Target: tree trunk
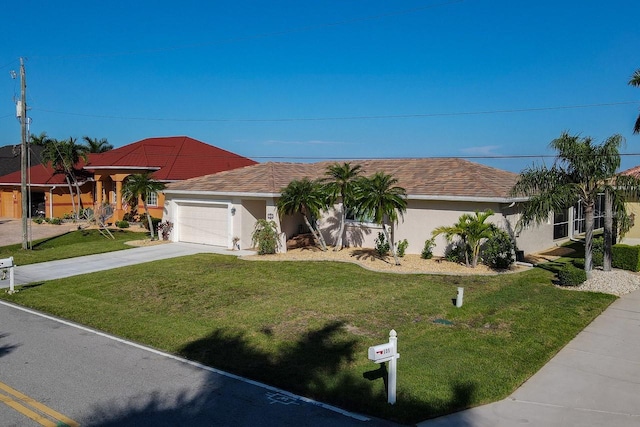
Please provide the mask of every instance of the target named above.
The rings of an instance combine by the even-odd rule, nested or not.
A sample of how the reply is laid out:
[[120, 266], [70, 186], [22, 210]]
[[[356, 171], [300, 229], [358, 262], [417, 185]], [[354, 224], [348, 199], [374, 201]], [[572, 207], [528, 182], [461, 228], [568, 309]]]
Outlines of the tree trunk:
[[81, 199], [81, 193], [79, 185], [75, 176], [73, 178], [74, 184], [76, 188], [76, 193], [78, 200], [77, 207], [77, 211], [75, 215], [76, 220], [79, 220], [80, 212], [82, 208]]
[[325, 244], [324, 246], [324, 240], [322, 240], [315, 229], [311, 224], [306, 216], [303, 212], [303, 216], [305, 223], [313, 235], [321, 249], [321, 250], [326, 251], [327, 249]]
[[603, 266], [603, 271], [611, 271], [612, 267], [612, 255], [613, 233], [613, 202], [611, 193], [608, 189], [605, 193], [605, 207], [604, 230]]
[[585, 205], [585, 264], [584, 268], [588, 278], [591, 276], [591, 272], [593, 268], [592, 255], [592, 245], [594, 226], [594, 204], [595, 203], [591, 202]]
[[[73, 189], [70, 178], [68, 174], [65, 174], [65, 176], [68, 186], [69, 189], [72, 206], [72, 211], [74, 218], [76, 215], [76, 211], [74, 197]], [[53, 213], [52, 211], [52, 215], [53, 217]]]
[[327, 250], [327, 246], [321, 231], [319, 229], [317, 220], [314, 219], [314, 225], [320, 241], [323, 248], [323, 252]]
[[152, 220], [149, 212], [147, 206], [146, 201], [147, 200], [143, 199], [143, 206], [145, 210], [145, 213], [147, 217], [148, 225], [150, 230], [151, 240], [155, 240], [155, 235], [154, 233]]
[[341, 218], [339, 230], [337, 238], [335, 244], [334, 251], [338, 251], [342, 249], [343, 247], [343, 238], [346, 219], [346, 207], [343, 201], [341, 208]]
[[383, 232], [391, 249], [393, 257], [394, 257], [395, 265], [399, 266], [400, 264], [395, 245], [391, 238], [391, 234], [388, 230], [387, 227], [388, 227], [384, 222], [382, 225]]

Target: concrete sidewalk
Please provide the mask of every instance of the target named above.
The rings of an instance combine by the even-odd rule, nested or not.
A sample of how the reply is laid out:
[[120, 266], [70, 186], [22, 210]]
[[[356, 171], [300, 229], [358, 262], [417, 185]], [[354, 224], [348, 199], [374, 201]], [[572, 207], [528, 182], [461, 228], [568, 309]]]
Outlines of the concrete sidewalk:
[[599, 316], [537, 373], [505, 400], [418, 424], [422, 427], [510, 427], [514, 426], [543, 427], [580, 426], [635, 427], [640, 426], [640, 291], [635, 291], [620, 298]]
[[[14, 282], [16, 286], [30, 283], [34, 283], [100, 271], [152, 261], [202, 253], [214, 253], [239, 256], [255, 254], [255, 252], [243, 250], [237, 251], [231, 251], [224, 248], [204, 245], [185, 243], [166, 243], [152, 246], [136, 247], [129, 249], [62, 260], [19, 266], [15, 267], [14, 275]], [[0, 284], [0, 288], [9, 288], [8, 280], [2, 280]]]

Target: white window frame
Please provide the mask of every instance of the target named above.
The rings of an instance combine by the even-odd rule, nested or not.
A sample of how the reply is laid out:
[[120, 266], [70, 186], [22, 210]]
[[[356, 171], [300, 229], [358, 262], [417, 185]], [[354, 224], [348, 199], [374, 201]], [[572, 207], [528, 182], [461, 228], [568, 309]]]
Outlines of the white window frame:
[[147, 193], [147, 198], [146, 203], [147, 201], [147, 206], [157, 207], [158, 205], [158, 193], [156, 192], [151, 192]]

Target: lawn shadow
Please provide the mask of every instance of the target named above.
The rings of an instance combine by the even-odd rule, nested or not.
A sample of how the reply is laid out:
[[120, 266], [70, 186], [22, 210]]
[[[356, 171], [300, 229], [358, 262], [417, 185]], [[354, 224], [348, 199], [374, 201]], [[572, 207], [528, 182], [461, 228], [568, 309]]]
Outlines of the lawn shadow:
[[[330, 426], [343, 425], [392, 426], [396, 423], [412, 424], [436, 416], [467, 408], [471, 405], [476, 387], [473, 383], [452, 383], [450, 401], [427, 402], [404, 394], [400, 386], [396, 405], [388, 405], [386, 390], [386, 366], [381, 366], [371, 373], [357, 374], [349, 368], [350, 362], [367, 354], [356, 354], [357, 341], [344, 331], [345, 322], [332, 321], [287, 345], [275, 355], [257, 348], [243, 333], [219, 329], [182, 347], [179, 352], [181, 356], [244, 377], [356, 413], [375, 417], [366, 422], [345, 417], [334, 412], [327, 412], [296, 397], [273, 389], [249, 390], [247, 385], [228, 376], [210, 372], [197, 393], [184, 390], [176, 394], [159, 393], [127, 397], [120, 401], [96, 406], [92, 412], [90, 425], [103, 427], [145, 425], [289, 425]], [[265, 407], [260, 403], [260, 399], [269, 401]], [[269, 331], [265, 329], [264, 334], [269, 337]]]

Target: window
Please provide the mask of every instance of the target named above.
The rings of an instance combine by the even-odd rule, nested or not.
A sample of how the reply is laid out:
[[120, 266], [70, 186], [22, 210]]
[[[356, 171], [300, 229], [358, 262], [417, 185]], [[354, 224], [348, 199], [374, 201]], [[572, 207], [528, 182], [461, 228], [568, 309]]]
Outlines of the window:
[[346, 217], [346, 221], [362, 223], [374, 223], [374, 219], [371, 217], [360, 214], [359, 214], [355, 211], [351, 209], [347, 208]]
[[157, 206], [158, 204], [158, 194], [155, 192], [151, 192], [147, 194], [147, 205], [150, 206]]
[[569, 225], [569, 214], [568, 209], [562, 209], [564, 210], [554, 212], [554, 218], [553, 239], [559, 239], [568, 237]]
[[[604, 205], [605, 203], [605, 199], [604, 194], [599, 194], [597, 198], [596, 203], [594, 209], [594, 230], [596, 230], [604, 227], [604, 223], [605, 209]], [[577, 234], [584, 233], [585, 231], [586, 220], [584, 211], [584, 207], [580, 202], [574, 206], [575, 217], [574, 222], [574, 233]]]

